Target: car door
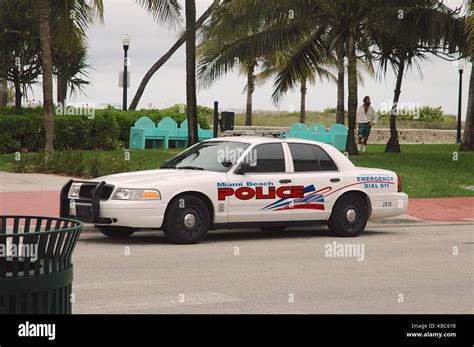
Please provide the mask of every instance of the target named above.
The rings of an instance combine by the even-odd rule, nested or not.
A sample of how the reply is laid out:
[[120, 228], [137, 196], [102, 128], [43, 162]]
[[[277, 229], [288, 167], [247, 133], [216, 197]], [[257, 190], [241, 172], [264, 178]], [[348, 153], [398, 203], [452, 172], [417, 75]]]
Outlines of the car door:
[[290, 142], [286, 144], [291, 155], [292, 177], [293, 185], [304, 185], [304, 197], [299, 199], [294, 199], [292, 209], [292, 221], [317, 220], [325, 220], [329, 217], [335, 196], [334, 192], [343, 187], [345, 183], [345, 179], [334, 161], [324, 149], [317, 145], [302, 143], [292, 143]]
[[291, 211], [278, 203], [282, 201], [284, 196], [289, 196], [295, 193], [295, 188], [291, 188], [291, 175], [288, 171], [289, 167], [282, 144], [278, 143], [266, 143], [256, 145], [250, 149], [244, 161], [249, 162], [252, 170], [243, 174], [236, 174], [234, 169], [228, 175], [228, 189], [222, 190], [219, 199], [228, 198], [229, 214], [228, 222], [257, 222], [280, 221], [291, 221]]

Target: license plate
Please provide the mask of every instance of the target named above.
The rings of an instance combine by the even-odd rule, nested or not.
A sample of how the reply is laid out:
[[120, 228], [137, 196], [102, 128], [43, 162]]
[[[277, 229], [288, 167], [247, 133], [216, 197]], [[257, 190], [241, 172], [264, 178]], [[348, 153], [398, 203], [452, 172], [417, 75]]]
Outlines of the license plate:
[[78, 219], [85, 220], [90, 220], [92, 219], [92, 215], [91, 206], [84, 205], [80, 205], [76, 204], [76, 213], [75, 217]]

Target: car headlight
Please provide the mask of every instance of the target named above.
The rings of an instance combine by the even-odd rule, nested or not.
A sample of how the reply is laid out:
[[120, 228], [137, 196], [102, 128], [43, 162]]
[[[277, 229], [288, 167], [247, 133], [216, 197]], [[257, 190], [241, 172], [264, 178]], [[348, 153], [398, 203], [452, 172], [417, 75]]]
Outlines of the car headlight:
[[81, 184], [79, 183], [73, 183], [69, 191], [68, 196], [70, 198], [77, 198], [79, 197], [80, 187], [81, 189]]
[[150, 189], [136, 189], [118, 188], [111, 199], [118, 200], [157, 200], [161, 199], [161, 195], [158, 190]]

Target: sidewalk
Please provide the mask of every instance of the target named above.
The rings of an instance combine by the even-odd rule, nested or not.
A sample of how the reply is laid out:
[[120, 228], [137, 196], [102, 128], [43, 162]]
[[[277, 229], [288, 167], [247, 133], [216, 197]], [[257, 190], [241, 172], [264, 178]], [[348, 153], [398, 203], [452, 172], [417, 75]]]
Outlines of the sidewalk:
[[409, 200], [408, 214], [419, 219], [427, 221], [450, 222], [474, 222], [474, 197], [458, 197], [456, 198], [414, 198]]
[[0, 172], [0, 214], [5, 215], [17, 214], [23, 215], [49, 216], [54, 217], [59, 216], [59, 193], [61, 188], [70, 178], [68, 177], [43, 174], [23, 174], [4, 172]]
[[[47, 216], [58, 216], [59, 212], [59, 194], [61, 187], [71, 178], [67, 177], [41, 174], [21, 174], [0, 172], [0, 214], [21, 214]], [[448, 222], [474, 222], [474, 197], [459, 197], [457, 198], [414, 198], [409, 200], [409, 206], [407, 215], [425, 221]]]

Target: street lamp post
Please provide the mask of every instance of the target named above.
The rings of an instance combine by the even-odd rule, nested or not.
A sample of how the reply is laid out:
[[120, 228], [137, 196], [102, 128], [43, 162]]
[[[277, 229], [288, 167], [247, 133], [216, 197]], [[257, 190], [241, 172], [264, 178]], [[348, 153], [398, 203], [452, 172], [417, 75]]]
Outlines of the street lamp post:
[[460, 60], [458, 61], [459, 79], [459, 89], [458, 104], [458, 108], [457, 129], [457, 138], [456, 143], [459, 144], [461, 143], [461, 121], [462, 91], [462, 76], [464, 68], [464, 61]]
[[122, 39], [123, 48], [124, 52], [124, 61], [123, 82], [123, 110], [127, 110], [127, 92], [128, 78], [127, 73], [128, 61], [127, 54], [130, 43], [130, 39], [128, 34], [125, 34]]

